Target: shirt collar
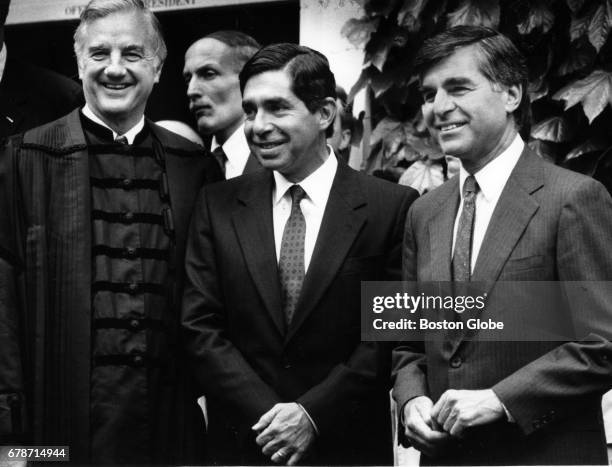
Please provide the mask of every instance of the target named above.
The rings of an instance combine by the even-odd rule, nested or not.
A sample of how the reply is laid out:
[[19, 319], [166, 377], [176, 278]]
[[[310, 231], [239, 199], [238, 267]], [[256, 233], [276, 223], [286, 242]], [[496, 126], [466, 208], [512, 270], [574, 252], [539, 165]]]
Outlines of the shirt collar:
[[[329, 195], [337, 169], [338, 165], [337, 159], [331, 146], [327, 146], [329, 154], [326, 160], [318, 168], [299, 183], [312, 203], [318, 207], [324, 207]], [[288, 180], [279, 172], [273, 171], [275, 182], [275, 189], [273, 201], [274, 205], [279, 203], [287, 191], [294, 183]]]
[[6, 43], [4, 43], [1, 50], [0, 51], [0, 80], [1, 80], [4, 74], [5, 66], [6, 66], [7, 54], [7, 48]]
[[246, 165], [246, 162], [250, 153], [250, 149], [244, 134], [244, 123], [242, 123], [230, 136], [222, 145], [219, 144], [215, 136], [213, 136], [211, 143], [211, 152], [215, 150], [217, 147], [221, 146], [227, 158], [232, 165], [237, 166]]
[[[508, 148], [478, 171], [474, 176], [482, 194], [487, 201], [493, 201], [499, 198], [504, 187], [524, 149], [524, 143], [518, 133]], [[461, 164], [459, 175], [460, 187], [462, 188], [466, 178], [470, 175]], [[460, 189], [461, 198], [464, 190]]]
[[103, 121], [99, 117], [95, 115], [89, 106], [86, 103], [82, 110], [83, 115], [94, 122], [110, 130], [113, 135], [113, 139], [117, 139], [118, 136], [125, 136], [129, 144], [133, 144], [135, 137], [141, 132], [144, 127], [145, 121], [144, 114], [141, 118], [136, 124], [122, 135], [118, 134]]

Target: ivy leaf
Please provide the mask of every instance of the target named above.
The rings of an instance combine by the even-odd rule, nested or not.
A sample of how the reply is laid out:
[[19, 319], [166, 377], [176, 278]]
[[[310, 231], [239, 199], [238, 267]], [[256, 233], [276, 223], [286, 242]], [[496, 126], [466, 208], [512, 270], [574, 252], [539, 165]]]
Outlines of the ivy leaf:
[[571, 83], [560, 90], [552, 98], [556, 100], [565, 100], [565, 111], [580, 102], [587, 117], [590, 123], [604, 110], [607, 104], [612, 104], [612, 97], [611, 93], [612, 87], [612, 73], [601, 70], [595, 70], [590, 75], [583, 79]]
[[347, 39], [353, 46], [360, 47], [369, 41], [372, 33], [376, 31], [380, 22], [380, 18], [373, 19], [365, 18], [356, 19], [354, 18], [348, 20], [343, 26], [341, 30], [341, 35]]
[[430, 136], [422, 136], [418, 134], [418, 128], [413, 127], [414, 131], [407, 134], [405, 143], [406, 147], [405, 156], [405, 160], [422, 160], [426, 159], [433, 160], [439, 160], [444, 158], [445, 156], [436, 140]]
[[421, 194], [432, 190], [444, 183], [444, 178], [442, 166], [439, 164], [429, 160], [418, 160], [408, 167], [401, 176], [398, 182], [400, 185], [409, 186], [417, 190]]
[[534, 102], [548, 95], [549, 91], [548, 83], [545, 79], [545, 75], [539, 77], [536, 81], [529, 83], [529, 88], [528, 90], [529, 94], [530, 102]]
[[392, 44], [387, 41], [382, 40], [378, 42], [374, 48], [374, 50], [366, 55], [365, 60], [366, 60], [365, 65], [366, 66], [372, 65], [380, 71], [382, 72], [384, 66]]
[[485, 26], [493, 28], [497, 28], [499, 24], [500, 14], [499, 0], [463, 0], [459, 7], [454, 11], [447, 15], [447, 27], [450, 28], [455, 26], [464, 25]]
[[605, 43], [609, 34], [611, 23], [609, 15], [610, 11], [610, 6], [606, 0], [606, 5], [600, 5], [594, 12], [588, 27], [588, 34], [589, 40], [598, 52]]
[[591, 14], [586, 14], [580, 17], [572, 16], [570, 26], [570, 40], [574, 41], [584, 35], [588, 31], [591, 18]]
[[535, 30], [539, 30], [545, 35], [553, 26], [555, 17], [552, 11], [544, 3], [540, 3], [533, 6], [529, 12], [525, 20], [518, 25], [517, 27], [520, 34], [525, 35], [529, 34]]
[[397, 0], [369, 0], [363, 5], [367, 15], [372, 16], [379, 16], [388, 17], [391, 12], [395, 7], [397, 3]]
[[585, 0], [567, 0], [567, 4], [570, 9], [573, 13], [575, 13], [581, 9], [583, 7]]
[[592, 63], [596, 55], [594, 50], [589, 41], [585, 39], [581, 39], [571, 44], [571, 47], [566, 59], [558, 68], [556, 74], [559, 76], [564, 76], [584, 68]]
[[557, 143], [571, 140], [573, 137], [573, 130], [562, 116], [549, 118], [539, 123], [532, 129], [531, 134], [532, 137], [539, 140], [548, 141]]
[[401, 122], [388, 117], [385, 117], [378, 123], [372, 132], [370, 136], [370, 145], [374, 146], [382, 141], [384, 137], [394, 131], [401, 126]]
[[356, 83], [351, 88], [347, 97], [347, 102], [352, 102], [357, 94], [364, 88], [368, 85], [369, 81], [369, 68], [364, 68], [361, 73]]
[[564, 164], [571, 160], [592, 152], [598, 152], [606, 148], [606, 142], [599, 138], [592, 138], [575, 147], [566, 155], [564, 159]]
[[556, 164], [556, 151], [555, 144], [550, 142], [536, 139], [532, 139], [527, 145], [543, 159]]
[[398, 14], [397, 21], [398, 19], [398, 25], [405, 28], [409, 31], [414, 33], [419, 31], [421, 27], [420, 17], [424, 9], [427, 4], [428, 0], [404, 0], [403, 5]]
[[394, 83], [393, 76], [389, 73], [374, 73], [371, 77], [370, 81], [370, 85], [374, 93], [376, 98], [388, 90]]

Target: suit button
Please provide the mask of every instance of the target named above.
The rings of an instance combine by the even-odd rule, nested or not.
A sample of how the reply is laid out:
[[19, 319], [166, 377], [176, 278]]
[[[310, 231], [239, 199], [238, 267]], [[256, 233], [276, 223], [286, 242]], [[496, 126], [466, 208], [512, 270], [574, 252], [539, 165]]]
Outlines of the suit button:
[[125, 212], [124, 215], [124, 220], [129, 222], [130, 221], [133, 219], [134, 215], [132, 212]]
[[138, 330], [140, 326], [140, 320], [136, 319], [132, 319], [130, 322], [130, 327], [134, 330]]
[[138, 283], [134, 282], [131, 283], [127, 285], [128, 293], [133, 294], [137, 293], [139, 287]]
[[133, 180], [129, 178], [125, 178], [127, 179], [122, 180], [122, 185], [124, 189], [128, 189], [132, 188], [133, 184]]
[[450, 362], [450, 366], [453, 368], [459, 368], [462, 364], [463, 362], [460, 356], [455, 356], [451, 358]]
[[132, 247], [127, 247], [125, 250], [126, 257], [129, 258], [134, 258], [136, 255], [136, 248]]

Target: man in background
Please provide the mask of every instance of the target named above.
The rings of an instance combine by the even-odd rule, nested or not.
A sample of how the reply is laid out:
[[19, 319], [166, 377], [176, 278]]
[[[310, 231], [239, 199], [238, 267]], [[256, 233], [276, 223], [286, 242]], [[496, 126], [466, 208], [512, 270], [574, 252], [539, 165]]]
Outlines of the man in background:
[[55, 72], [20, 61], [14, 54], [8, 52], [5, 37], [5, 23], [9, 10], [10, 0], [0, 0], [0, 139], [13, 134], [19, 133], [59, 118], [83, 103], [81, 87], [75, 82]]
[[336, 98], [337, 113], [333, 128], [335, 133], [328, 139], [328, 143], [340, 159], [345, 163], [349, 162], [351, 147], [351, 143], [355, 129], [355, 119], [352, 113], [352, 105], [348, 104], [346, 91], [340, 86], [336, 86], [337, 100]]
[[212, 136], [211, 150], [227, 179], [259, 169], [260, 165], [256, 158], [250, 151], [244, 133], [244, 116], [238, 76], [243, 66], [255, 53], [260, 47], [257, 41], [250, 36], [239, 31], [223, 30], [208, 35], [192, 44], [186, 52], [183, 74], [187, 85], [187, 95], [189, 99], [189, 107], [197, 122], [198, 130], [202, 136]]

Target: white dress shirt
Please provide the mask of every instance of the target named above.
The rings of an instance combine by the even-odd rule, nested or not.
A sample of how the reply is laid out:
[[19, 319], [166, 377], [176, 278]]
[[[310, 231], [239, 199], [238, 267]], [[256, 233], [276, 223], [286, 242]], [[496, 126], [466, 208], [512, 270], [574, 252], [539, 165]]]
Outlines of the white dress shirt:
[[[524, 142], [518, 134], [506, 150], [474, 174], [479, 189], [476, 197], [475, 208], [474, 227], [472, 239], [471, 271], [473, 271], [483, 240], [494, 210], [507, 181], [518, 160], [524, 148]], [[466, 178], [470, 175], [461, 164], [459, 175], [459, 182], [461, 202], [455, 219], [453, 235], [453, 253], [458, 228], [459, 220], [463, 207], [463, 186]]]
[[[306, 224], [304, 251], [305, 256], [304, 261], [305, 271], [307, 271], [310, 263], [335, 174], [338, 166], [336, 157], [332, 149], [328, 146], [329, 155], [321, 166], [299, 183], [306, 194], [300, 205]], [[291, 212], [292, 201], [288, 189], [295, 184], [288, 180], [281, 174], [274, 171], [275, 186], [272, 197], [274, 233], [277, 261], [280, 259], [280, 253], [284, 228]]]
[[94, 114], [90, 107], [86, 103], [82, 110], [83, 114], [88, 118], [94, 122], [112, 131], [114, 141], [115, 139], [122, 136], [126, 137], [128, 144], [133, 144], [135, 138], [141, 131], [144, 127], [145, 120], [143, 115], [139, 121], [131, 128], [123, 134], [121, 135], [117, 133], [111, 128], [107, 124]]
[[220, 145], [214, 135], [211, 144], [211, 152], [215, 150], [218, 146], [221, 146], [227, 158], [225, 166], [225, 178], [228, 179], [237, 177], [243, 174], [246, 165], [250, 154], [250, 149], [248, 145], [244, 131], [244, 123], [239, 126], [225, 142], [224, 144]]

